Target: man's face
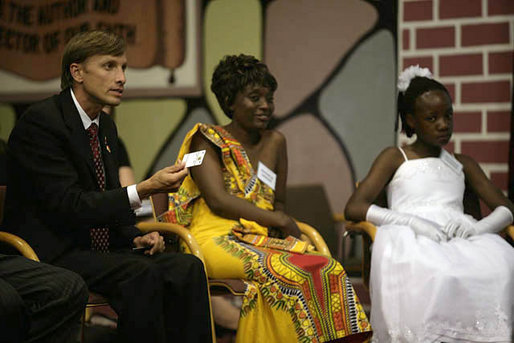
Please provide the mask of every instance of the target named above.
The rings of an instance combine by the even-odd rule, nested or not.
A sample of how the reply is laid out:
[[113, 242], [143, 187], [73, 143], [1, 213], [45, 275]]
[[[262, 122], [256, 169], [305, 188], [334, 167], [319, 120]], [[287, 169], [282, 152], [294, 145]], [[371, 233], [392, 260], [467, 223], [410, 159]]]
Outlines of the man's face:
[[94, 107], [98, 106], [102, 107], [106, 105], [115, 106], [120, 103], [126, 80], [125, 75], [125, 71], [127, 63], [126, 54], [118, 56], [106, 55], [94, 55], [87, 58], [84, 62], [76, 64], [77, 70], [74, 76], [76, 83], [74, 90], [81, 92], [84, 97], [85, 105]]

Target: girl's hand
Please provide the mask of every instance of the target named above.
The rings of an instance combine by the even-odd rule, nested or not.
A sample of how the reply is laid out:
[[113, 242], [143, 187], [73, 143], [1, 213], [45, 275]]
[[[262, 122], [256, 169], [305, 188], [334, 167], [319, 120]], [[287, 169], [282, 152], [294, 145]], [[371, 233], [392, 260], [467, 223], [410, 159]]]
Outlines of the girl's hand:
[[425, 219], [417, 217], [410, 218], [410, 226], [413, 231], [418, 235], [422, 235], [436, 242], [443, 242], [447, 241], [447, 237], [445, 233], [434, 223]]
[[464, 239], [475, 235], [486, 233], [495, 233], [501, 230], [513, 221], [513, 215], [507, 207], [503, 206], [498, 206], [493, 212], [476, 223], [472, 224], [459, 219], [455, 220], [450, 220], [443, 229], [449, 238], [457, 237], [464, 238]]
[[446, 224], [442, 230], [447, 236], [449, 240], [456, 237], [464, 238], [464, 239], [476, 234], [473, 224], [459, 219], [452, 219]]

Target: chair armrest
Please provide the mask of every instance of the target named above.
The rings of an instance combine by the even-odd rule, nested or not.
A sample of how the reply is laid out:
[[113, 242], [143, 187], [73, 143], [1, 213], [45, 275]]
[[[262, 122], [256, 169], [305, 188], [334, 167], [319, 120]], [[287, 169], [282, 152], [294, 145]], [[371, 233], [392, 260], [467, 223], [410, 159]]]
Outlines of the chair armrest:
[[333, 216], [333, 220], [335, 223], [339, 223], [346, 222], [346, 220], [344, 216], [344, 214], [340, 213], [334, 213]]
[[22, 256], [32, 260], [38, 262], [40, 261], [37, 255], [27, 242], [21, 238], [13, 234], [5, 232], [0, 232], [0, 241], [4, 242], [9, 244], [18, 250]]
[[371, 245], [374, 241], [377, 229], [376, 226], [371, 223], [366, 221], [356, 222], [347, 221], [343, 221], [344, 227], [344, 238], [350, 233], [362, 234], [362, 251], [361, 274], [363, 279], [363, 283], [367, 290], [369, 288], [370, 273], [371, 263]]
[[314, 245], [317, 251], [323, 255], [331, 257], [330, 251], [323, 238], [316, 229], [307, 224], [302, 222], [296, 221], [297, 224], [300, 231], [309, 238], [309, 239]]
[[374, 241], [377, 229], [376, 226], [369, 222], [368, 221], [354, 222], [347, 221], [346, 223], [345, 221], [345, 229], [348, 231], [358, 233], [365, 233], [370, 237], [371, 241]]
[[170, 234], [170, 233], [178, 235], [185, 243], [193, 255], [204, 261], [203, 255], [200, 250], [199, 246], [195, 239], [187, 229], [180, 225], [171, 223], [155, 222], [139, 222], [136, 226], [139, 230], [145, 234], [151, 232], [156, 231], [162, 234]]
[[511, 241], [514, 241], [514, 225], [510, 225], [508, 226], [500, 232], [500, 235], [506, 239], [507, 237], [510, 238]]
[[[377, 229], [376, 226], [369, 222], [365, 221], [355, 223], [353, 222], [345, 222], [345, 229], [348, 231], [352, 231], [358, 233], [366, 233], [370, 237], [372, 241], [374, 241]], [[514, 241], [514, 225], [511, 225], [507, 227], [501, 232], [504, 232], [506, 236], [509, 236]]]

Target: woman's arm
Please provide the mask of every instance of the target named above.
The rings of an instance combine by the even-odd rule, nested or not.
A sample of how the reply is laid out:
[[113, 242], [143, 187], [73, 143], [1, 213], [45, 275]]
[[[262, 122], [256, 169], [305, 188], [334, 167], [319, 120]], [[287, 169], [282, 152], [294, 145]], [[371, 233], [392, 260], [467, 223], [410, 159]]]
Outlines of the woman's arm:
[[397, 168], [402, 164], [404, 159], [400, 151], [395, 147], [390, 147], [383, 150], [375, 160], [368, 174], [349, 199], [345, 208], [345, 217], [350, 220], [357, 221], [361, 221], [366, 220], [366, 214], [369, 208], [373, 203], [381, 192], [389, 182]]
[[[271, 134], [272, 145], [277, 148], [273, 150], [276, 151], [277, 161], [276, 165], [277, 179], [275, 189], [274, 211], [281, 214], [284, 213], [286, 200], [286, 189], [288, 168], [288, 164], [286, 140], [282, 133], [273, 130]], [[300, 238], [301, 233], [293, 218], [288, 216], [289, 220], [286, 227], [275, 227], [281, 229], [285, 234]]]
[[288, 159], [287, 154], [286, 139], [281, 133], [277, 131], [273, 131], [272, 135], [273, 144], [277, 146], [277, 169], [277, 178], [275, 190], [275, 196], [274, 207], [275, 211], [285, 211], [286, 195], [286, 188], [288, 168]]
[[263, 226], [284, 229], [290, 227], [291, 223], [295, 225], [291, 218], [281, 211], [269, 211], [261, 209], [243, 199], [231, 195], [225, 190], [222, 172], [222, 163], [217, 148], [201, 134], [196, 134], [192, 139], [190, 151], [194, 151], [206, 149], [206, 153], [203, 162], [200, 166], [192, 167], [190, 170], [191, 175], [201, 192], [204, 199], [211, 210], [216, 214], [222, 217], [230, 219], [238, 220], [242, 218], [256, 222]]

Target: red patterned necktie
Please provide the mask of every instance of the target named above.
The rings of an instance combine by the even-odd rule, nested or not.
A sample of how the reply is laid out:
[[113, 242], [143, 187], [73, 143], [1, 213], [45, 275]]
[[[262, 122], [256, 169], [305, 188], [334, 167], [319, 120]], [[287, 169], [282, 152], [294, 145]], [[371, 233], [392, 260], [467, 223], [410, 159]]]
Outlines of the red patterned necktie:
[[[90, 145], [92, 152], [95, 172], [98, 185], [101, 191], [105, 191], [105, 176], [103, 164], [101, 156], [100, 145], [98, 137], [98, 127], [96, 123], [92, 123], [87, 130], [90, 141]], [[109, 252], [109, 228], [90, 228], [91, 247], [92, 251]]]

